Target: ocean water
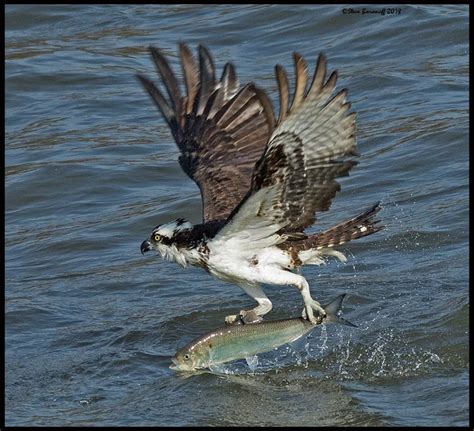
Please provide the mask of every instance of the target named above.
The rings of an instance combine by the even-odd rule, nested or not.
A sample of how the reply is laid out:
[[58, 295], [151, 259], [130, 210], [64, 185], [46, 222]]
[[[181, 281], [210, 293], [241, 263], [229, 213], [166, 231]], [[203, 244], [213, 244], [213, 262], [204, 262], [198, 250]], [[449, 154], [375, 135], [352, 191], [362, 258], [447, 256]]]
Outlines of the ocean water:
[[[401, 10], [363, 14], [360, 6], [282, 5], [10, 5], [6, 7], [5, 256], [5, 421], [9, 426], [46, 425], [208, 425], [467, 426], [469, 374], [468, 211], [468, 6], [401, 6]], [[254, 305], [240, 288], [214, 279], [198, 268], [183, 269], [150, 254], [142, 256], [138, 248], [154, 226], [181, 216], [200, 223], [201, 206], [198, 188], [181, 170], [177, 162], [178, 151], [164, 121], [133, 75], [138, 72], [156, 76], [146, 48], [151, 44], [163, 49], [178, 72], [177, 42], [186, 41], [192, 49], [205, 43], [213, 55], [219, 74], [227, 60], [235, 63], [241, 83], [252, 81], [268, 92], [276, 107], [277, 97], [274, 64], [281, 63], [293, 75], [291, 52], [296, 51], [305, 57], [312, 72], [318, 53], [325, 52], [329, 69], [339, 71], [338, 88], [347, 88], [357, 120], [360, 163], [341, 183], [342, 189], [314, 230], [353, 216], [381, 199], [384, 231], [338, 248], [349, 256], [346, 265], [331, 259], [326, 266], [303, 268], [314, 297], [324, 302], [347, 292], [343, 315], [360, 327], [319, 327], [305, 338], [254, 359], [251, 369], [243, 360], [211, 371], [182, 376], [167, 368], [176, 349], [200, 334], [222, 325], [225, 316]], [[266, 286], [265, 290], [275, 306], [269, 318], [293, 317], [301, 312], [302, 298], [294, 288]], [[379, 11], [384, 7], [371, 5], [368, 10]]]

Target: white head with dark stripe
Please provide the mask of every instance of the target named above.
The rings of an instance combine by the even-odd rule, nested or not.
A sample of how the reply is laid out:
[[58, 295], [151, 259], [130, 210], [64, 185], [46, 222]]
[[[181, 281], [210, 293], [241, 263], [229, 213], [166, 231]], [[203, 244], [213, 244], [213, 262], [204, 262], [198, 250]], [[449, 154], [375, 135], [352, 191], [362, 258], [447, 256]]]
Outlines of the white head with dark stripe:
[[168, 257], [173, 248], [176, 248], [178, 236], [184, 231], [192, 229], [193, 225], [184, 219], [183, 218], [179, 218], [174, 221], [156, 226], [153, 230], [149, 238], [142, 242], [140, 249], [143, 254], [148, 251], [153, 250], [157, 251], [164, 257]]

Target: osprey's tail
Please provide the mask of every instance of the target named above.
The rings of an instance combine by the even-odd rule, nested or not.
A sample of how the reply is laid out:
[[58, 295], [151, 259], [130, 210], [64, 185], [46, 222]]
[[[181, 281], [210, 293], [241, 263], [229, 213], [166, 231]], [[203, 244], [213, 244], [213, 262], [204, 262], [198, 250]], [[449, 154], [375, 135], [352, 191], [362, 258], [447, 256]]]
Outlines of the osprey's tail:
[[338, 224], [325, 231], [310, 235], [303, 240], [291, 242], [291, 248], [298, 253], [298, 259], [300, 264], [319, 264], [323, 263], [322, 256], [327, 255], [332, 255], [345, 263], [346, 257], [340, 252], [332, 249], [332, 247], [340, 245], [352, 240], [366, 236], [381, 230], [384, 226], [378, 224], [381, 220], [375, 220], [375, 216], [381, 208], [380, 201], [364, 212], [353, 218]]
[[363, 237], [382, 230], [384, 226], [378, 224], [381, 220], [375, 220], [375, 216], [381, 210], [380, 202], [378, 202], [363, 213], [351, 219], [345, 221], [325, 231], [309, 236], [306, 241], [311, 248], [319, 249], [336, 246], [355, 239]]

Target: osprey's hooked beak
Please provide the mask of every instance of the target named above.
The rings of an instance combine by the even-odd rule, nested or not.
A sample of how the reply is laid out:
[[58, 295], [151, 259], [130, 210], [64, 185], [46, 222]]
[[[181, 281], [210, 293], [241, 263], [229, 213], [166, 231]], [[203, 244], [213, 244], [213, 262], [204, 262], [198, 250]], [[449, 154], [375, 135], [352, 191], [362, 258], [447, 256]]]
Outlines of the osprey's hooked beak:
[[140, 247], [140, 250], [142, 254], [150, 250], [152, 250], [152, 248], [151, 244], [149, 240], [144, 240], [146, 241], [143, 241]]

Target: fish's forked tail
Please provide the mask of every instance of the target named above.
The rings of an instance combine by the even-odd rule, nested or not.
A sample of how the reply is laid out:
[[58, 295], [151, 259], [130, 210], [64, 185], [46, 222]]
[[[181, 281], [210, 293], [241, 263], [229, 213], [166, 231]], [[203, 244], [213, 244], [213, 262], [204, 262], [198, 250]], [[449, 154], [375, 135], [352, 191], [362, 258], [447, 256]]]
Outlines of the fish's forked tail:
[[336, 323], [343, 324], [349, 326], [356, 327], [358, 326], [341, 317], [337, 315], [341, 309], [342, 303], [346, 295], [347, 294], [342, 294], [323, 307], [326, 313], [326, 317], [324, 318], [323, 323]]

